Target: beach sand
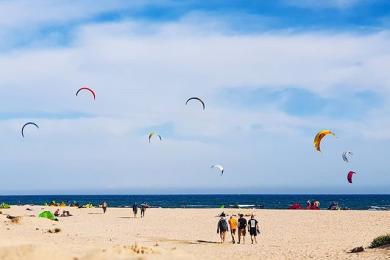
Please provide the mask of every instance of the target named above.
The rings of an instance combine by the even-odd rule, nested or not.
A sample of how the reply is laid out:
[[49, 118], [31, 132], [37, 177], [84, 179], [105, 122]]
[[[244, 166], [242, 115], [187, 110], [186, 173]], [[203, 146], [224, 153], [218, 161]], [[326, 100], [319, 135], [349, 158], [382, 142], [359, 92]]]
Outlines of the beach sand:
[[[346, 211], [268, 210], [251, 210], [223, 209], [227, 214], [236, 214], [240, 212], [247, 214], [254, 212], [260, 224], [261, 232], [256, 245], [251, 245], [248, 234], [245, 245], [230, 244], [230, 233], [225, 244], [218, 244], [219, 238], [216, 232], [216, 227], [221, 209], [147, 209], [145, 218], [133, 218], [131, 208], [108, 208], [107, 214], [102, 214], [102, 209], [98, 208], [85, 209], [69, 208], [62, 208], [70, 211], [74, 216], [62, 218], [57, 222], [31, 216], [47, 209], [54, 211], [57, 207], [27, 206], [12, 206], [11, 209], [3, 209], [0, 218], [0, 259], [168, 259], [325, 259], [390, 259], [390, 249], [373, 250], [368, 249], [358, 254], [346, 253], [351, 249], [358, 246], [367, 247], [373, 238], [390, 232], [390, 211]], [[5, 217], [8, 213], [13, 216], [23, 216], [18, 223], [13, 223]], [[61, 231], [57, 233], [48, 233], [58, 227]], [[32, 212], [25, 209], [31, 208]]]

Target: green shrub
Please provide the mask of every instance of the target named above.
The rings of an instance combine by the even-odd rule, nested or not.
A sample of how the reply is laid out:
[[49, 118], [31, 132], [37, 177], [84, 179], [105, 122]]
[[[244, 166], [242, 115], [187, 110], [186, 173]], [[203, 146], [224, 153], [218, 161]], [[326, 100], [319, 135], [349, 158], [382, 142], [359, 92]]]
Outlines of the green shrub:
[[390, 245], [390, 234], [385, 234], [387, 235], [383, 235], [376, 238], [371, 242], [370, 248], [375, 248], [387, 245]]
[[5, 203], [1, 203], [0, 206], [1, 209], [8, 209], [11, 207], [9, 205]]

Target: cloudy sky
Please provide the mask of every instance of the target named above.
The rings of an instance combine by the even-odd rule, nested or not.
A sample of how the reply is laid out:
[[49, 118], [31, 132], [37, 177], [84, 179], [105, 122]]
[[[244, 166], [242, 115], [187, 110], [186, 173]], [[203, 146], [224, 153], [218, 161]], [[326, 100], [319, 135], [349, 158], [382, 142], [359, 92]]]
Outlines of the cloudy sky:
[[[43, 0], [0, 0], [0, 136], [1, 194], [72, 193], [289, 193], [390, 193], [390, 164], [388, 148], [390, 144], [390, 4], [387, 0], [353, 0], [197, 1]], [[321, 154], [313, 149], [313, 137], [319, 129], [332, 129], [338, 137], [325, 137]], [[85, 91], [76, 97], [75, 92], [84, 84], [96, 90], [96, 101]], [[205, 112], [196, 101], [185, 106], [186, 98], [197, 95], [207, 103]], [[36, 122], [41, 128], [27, 127], [24, 138], [20, 137], [21, 126], [28, 121]], [[160, 133], [164, 141], [153, 140], [149, 145], [147, 136], [151, 130]], [[352, 150], [355, 154], [348, 165], [340, 156], [344, 150]], [[213, 164], [223, 164], [226, 170], [223, 177], [209, 167]], [[347, 183], [346, 174], [350, 169], [357, 172], [352, 185]]]

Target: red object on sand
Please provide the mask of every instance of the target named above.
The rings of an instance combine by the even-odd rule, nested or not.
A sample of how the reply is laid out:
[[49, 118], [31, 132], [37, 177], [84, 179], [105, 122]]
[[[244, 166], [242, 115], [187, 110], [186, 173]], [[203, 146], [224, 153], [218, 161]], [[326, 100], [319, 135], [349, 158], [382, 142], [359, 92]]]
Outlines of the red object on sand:
[[288, 209], [302, 209], [301, 205], [298, 203], [294, 203], [290, 205]]

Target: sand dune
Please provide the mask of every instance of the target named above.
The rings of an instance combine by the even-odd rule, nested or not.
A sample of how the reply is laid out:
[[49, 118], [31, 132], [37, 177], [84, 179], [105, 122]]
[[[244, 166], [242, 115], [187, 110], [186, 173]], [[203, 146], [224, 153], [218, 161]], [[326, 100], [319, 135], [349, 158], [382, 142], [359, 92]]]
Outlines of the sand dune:
[[[145, 219], [133, 218], [131, 209], [119, 208], [109, 208], [107, 214], [102, 214], [102, 210], [97, 208], [88, 209], [66, 208], [75, 216], [62, 218], [57, 222], [35, 217], [43, 209], [56, 210], [52, 207], [29, 206], [33, 211], [26, 211], [27, 206], [16, 206], [4, 211], [0, 218], [0, 259], [45, 259], [49, 257], [57, 260], [66, 259], [140, 259], [210, 259], [326, 259], [383, 259], [390, 258], [390, 250], [370, 250], [357, 254], [350, 254], [346, 252], [357, 246], [367, 246], [374, 237], [390, 232], [390, 212], [354, 211], [316, 211], [258, 210], [254, 211], [260, 223], [261, 233], [258, 245], [250, 245], [248, 236], [245, 245], [227, 243], [222, 245], [218, 243], [218, 237], [216, 233], [217, 216], [221, 209], [148, 209]], [[252, 210], [225, 209], [226, 213], [235, 214], [241, 212], [251, 214]], [[19, 223], [12, 223], [5, 215], [22, 216]], [[61, 230], [57, 233], [49, 233], [56, 228]]]

